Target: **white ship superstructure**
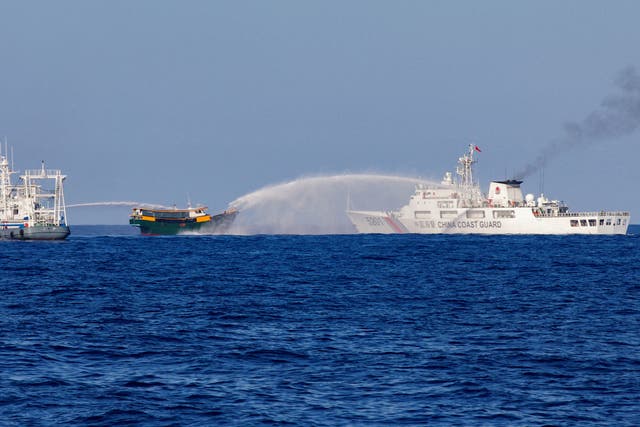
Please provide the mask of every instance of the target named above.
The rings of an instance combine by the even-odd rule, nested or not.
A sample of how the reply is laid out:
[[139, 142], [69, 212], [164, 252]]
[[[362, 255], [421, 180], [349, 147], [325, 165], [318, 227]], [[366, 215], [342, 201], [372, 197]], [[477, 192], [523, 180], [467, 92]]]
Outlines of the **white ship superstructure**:
[[348, 210], [347, 214], [359, 233], [414, 233], [433, 234], [438, 233], [473, 234], [626, 234], [630, 217], [629, 212], [596, 211], [592, 212], [571, 212], [562, 201], [547, 199], [542, 193], [538, 198], [531, 194], [524, 196], [520, 187], [522, 181], [513, 179], [491, 182], [486, 197], [481, 191], [473, 176], [474, 154], [479, 150], [477, 146], [471, 144], [468, 150], [458, 161], [457, 180], [448, 171], [439, 185], [418, 184], [408, 204], [397, 211], [366, 211]]
[[57, 240], [66, 238], [71, 233], [65, 219], [67, 218], [64, 197], [63, 182], [66, 177], [60, 170], [47, 170], [43, 161], [41, 169], [27, 170], [20, 176], [20, 181], [17, 185], [12, 182], [12, 175], [17, 174], [10, 166], [5, 147], [5, 154], [0, 153], [0, 238], [9, 239], [40, 240]]

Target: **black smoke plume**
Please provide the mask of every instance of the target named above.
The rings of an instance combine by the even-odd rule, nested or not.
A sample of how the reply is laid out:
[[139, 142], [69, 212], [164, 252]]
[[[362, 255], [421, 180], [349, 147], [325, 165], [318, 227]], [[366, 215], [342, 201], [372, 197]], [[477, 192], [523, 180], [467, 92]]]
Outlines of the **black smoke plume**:
[[571, 122], [565, 123], [563, 136], [554, 141], [544, 148], [535, 160], [526, 165], [515, 177], [521, 179], [532, 174], [546, 166], [548, 162], [559, 155], [576, 147], [584, 147], [597, 142], [605, 141], [629, 135], [640, 127], [640, 76], [632, 65], [620, 71], [614, 82], [619, 91], [605, 98], [598, 109], [579, 122]]

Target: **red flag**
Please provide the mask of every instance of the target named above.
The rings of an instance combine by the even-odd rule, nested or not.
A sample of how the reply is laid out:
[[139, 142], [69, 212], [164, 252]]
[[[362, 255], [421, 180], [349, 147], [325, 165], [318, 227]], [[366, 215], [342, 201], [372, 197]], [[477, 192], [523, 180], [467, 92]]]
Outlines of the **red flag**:
[[475, 144], [474, 148], [477, 152], [481, 152], [480, 148], [476, 145]]

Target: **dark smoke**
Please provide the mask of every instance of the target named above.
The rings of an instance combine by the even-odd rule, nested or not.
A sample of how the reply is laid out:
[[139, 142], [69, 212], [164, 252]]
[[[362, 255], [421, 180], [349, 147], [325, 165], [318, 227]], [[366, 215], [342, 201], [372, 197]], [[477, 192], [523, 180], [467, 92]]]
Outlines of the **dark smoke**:
[[550, 160], [567, 151], [578, 146], [584, 147], [600, 141], [618, 138], [632, 133], [640, 127], [640, 76], [632, 65], [620, 72], [615, 81], [615, 86], [619, 89], [618, 93], [607, 96], [602, 102], [599, 109], [591, 113], [581, 122], [569, 122], [564, 125], [564, 135], [544, 148], [534, 161], [525, 166], [515, 177], [521, 179], [530, 175], [547, 165]]

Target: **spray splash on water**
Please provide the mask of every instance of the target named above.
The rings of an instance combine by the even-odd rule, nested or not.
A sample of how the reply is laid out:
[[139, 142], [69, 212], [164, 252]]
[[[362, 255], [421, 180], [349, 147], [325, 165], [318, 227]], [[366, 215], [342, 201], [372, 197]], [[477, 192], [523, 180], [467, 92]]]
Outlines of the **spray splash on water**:
[[[433, 182], [414, 177], [372, 174], [341, 174], [343, 175], [304, 177], [285, 183], [267, 186], [238, 198], [230, 203], [230, 207], [237, 208], [240, 212], [233, 224], [224, 234], [348, 234], [356, 231], [346, 215], [347, 207], [359, 210], [385, 210], [396, 209], [406, 204], [417, 183], [429, 184]], [[100, 201], [70, 204], [66, 208], [98, 207], [102, 206], [111, 207], [126, 206], [131, 207], [142, 206], [159, 209], [172, 209], [168, 206], [134, 201]], [[206, 229], [189, 234], [221, 234], [214, 228], [210, 233]]]
[[407, 203], [416, 183], [431, 183], [423, 179], [414, 177], [370, 174], [345, 174], [341, 175], [305, 177], [281, 184], [268, 186], [243, 196], [231, 202], [230, 206], [239, 209], [240, 213], [226, 234], [347, 234], [356, 232], [346, 214], [348, 203], [352, 209], [367, 210], [384, 210], [395, 209]]

